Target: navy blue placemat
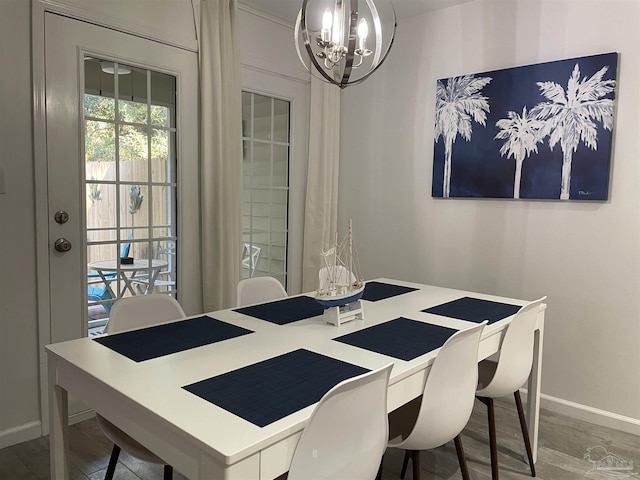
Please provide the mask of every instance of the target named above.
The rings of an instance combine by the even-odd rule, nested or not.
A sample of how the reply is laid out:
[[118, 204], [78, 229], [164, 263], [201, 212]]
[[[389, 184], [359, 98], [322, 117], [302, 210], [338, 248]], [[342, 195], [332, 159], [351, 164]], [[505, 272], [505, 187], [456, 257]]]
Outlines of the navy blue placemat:
[[421, 311], [428, 313], [479, 323], [488, 320], [490, 324], [514, 314], [522, 307], [519, 306], [469, 297], [462, 297], [462, 298], [429, 308]]
[[384, 283], [375, 281], [371, 281], [365, 283], [365, 290], [362, 297], [363, 300], [374, 301], [382, 300], [406, 293], [417, 290], [416, 288]]
[[267, 425], [319, 401], [324, 394], [341, 381], [365, 373], [367, 369], [310, 351], [303, 349], [294, 351], [183, 387], [186, 390], [260, 427]]
[[93, 339], [97, 342], [137, 362], [151, 359], [248, 334], [253, 332], [247, 329], [223, 322], [207, 316], [204, 316], [181, 321], [120, 333], [113, 334]]
[[280, 325], [284, 325], [293, 322], [320, 315], [322, 315], [324, 311], [323, 307], [315, 300], [308, 296], [298, 296], [276, 301], [245, 307], [234, 309], [234, 311]]
[[334, 340], [364, 349], [403, 360], [408, 361], [442, 346], [447, 339], [456, 332], [456, 330], [440, 326], [425, 323], [400, 317], [393, 320], [333, 339]]

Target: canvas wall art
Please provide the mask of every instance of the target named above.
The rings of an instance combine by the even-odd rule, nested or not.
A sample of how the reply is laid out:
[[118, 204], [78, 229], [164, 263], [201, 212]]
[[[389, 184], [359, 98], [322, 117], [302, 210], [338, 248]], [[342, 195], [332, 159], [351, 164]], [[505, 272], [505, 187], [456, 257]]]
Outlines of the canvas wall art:
[[454, 77], [437, 80], [432, 197], [518, 198], [605, 201], [608, 197], [614, 116], [614, 106], [618, 53], [603, 54]]

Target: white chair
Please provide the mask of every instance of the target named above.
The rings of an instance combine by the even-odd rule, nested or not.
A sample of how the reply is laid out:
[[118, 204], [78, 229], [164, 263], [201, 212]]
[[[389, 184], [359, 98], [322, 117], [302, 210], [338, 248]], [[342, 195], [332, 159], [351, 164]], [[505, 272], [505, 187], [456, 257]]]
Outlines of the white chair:
[[[110, 317], [106, 329], [109, 334], [185, 318], [186, 316], [181, 306], [173, 297], [162, 294], [151, 294], [124, 298], [115, 302], [110, 312]], [[104, 480], [112, 480], [121, 449], [125, 450], [133, 456], [147, 462], [153, 463], [164, 464], [164, 480], [171, 480], [173, 475], [173, 468], [124, 432], [100, 415], [96, 414], [97, 423], [105, 434], [114, 444], [106, 474]]]
[[288, 297], [286, 290], [276, 278], [265, 276], [260, 277], [256, 277], [244, 279], [238, 282], [237, 289], [237, 307], [276, 300]]
[[[400, 432], [400, 436], [390, 440], [389, 447], [401, 448], [406, 450], [401, 476], [404, 478], [409, 458], [412, 457], [413, 479], [420, 480], [420, 451], [438, 447], [454, 439], [463, 479], [468, 480], [469, 476], [464, 455], [460, 434], [468, 422], [473, 408], [478, 376], [478, 349], [482, 331], [487, 322], [478, 325], [455, 333], [444, 343], [432, 365], [427, 377], [417, 417], [409, 432]], [[390, 429], [395, 430], [394, 420], [403, 416], [400, 408], [390, 415]]]
[[295, 449], [287, 480], [327, 480], [331, 479], [368, 480], [375, 478], [383, 454], [386, 448], [388, 433], [387, 400], [388, 381], [393, 364], [341, 382], [324, 395], [317, 405], [308, 422]]
[[534, 334], [537, 316], [541, 304], [547, 297], [545, 296], [522, 307], [515, 315], [502, 339], [497, 362], [489, 360], [482, 361], [479, 366], [479, 381], [476, 396], [487, 406], [488, 414], [492, 475], [492, 480], [498, 480], [498, 467], [495, 422], [493, 399], [512, 394], [514, 395], [532, 478], [536, 476], [529, 436], [521, 400], [519, 389], [527, 380], [531, 371], [533, 360]]

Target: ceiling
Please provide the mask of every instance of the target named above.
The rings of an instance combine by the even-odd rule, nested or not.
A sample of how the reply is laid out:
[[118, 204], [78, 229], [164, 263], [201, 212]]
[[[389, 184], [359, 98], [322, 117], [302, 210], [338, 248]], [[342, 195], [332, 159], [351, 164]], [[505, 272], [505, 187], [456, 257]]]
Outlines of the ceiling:
[[[302, 0], [239, 0], [240, 4], [268, 14], [272, 16], [283, 20], [292, 25], [294, 24], [298, 12], [302, 4]], [[455, 5], [467, 3], [474, 0], [392, 0], [396, 13], [398, 19], [408, 18], [417, 15], [432, 11], [446, 8]]]

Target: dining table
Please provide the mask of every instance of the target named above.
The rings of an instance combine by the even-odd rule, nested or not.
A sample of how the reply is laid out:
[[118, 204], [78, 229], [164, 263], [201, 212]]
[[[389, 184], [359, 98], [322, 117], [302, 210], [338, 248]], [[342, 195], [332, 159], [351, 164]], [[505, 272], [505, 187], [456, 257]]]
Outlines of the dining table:
[[[324, 322], [323, 308], [313, 299], [313, 293], [292, 296], [276, 301], [217, 311], [136, 330], [72, 340], [46, 346], [48, 367], [51, 479], [69, 479], [68, 402], [70, 394], [125, 432], [190, 479], [271, 480], [288, 471], [297, 442], [321, 396], [342, 380], [393, 363], [388, 390], [387, 411], [391, 412], [421, 395], [433, 361], [445, 340], [457, 331], [487, 320], [479, 346], [479, 361], [499, 352], [501, 340], [514, 315], [527, 300], [384, 278], [367, 281], [362, 300], [364, 317], [336, 326]], [[537, 454], [543, 338], [546, 304], [542, 304], [537, 314], [532, 369], [527, 385], [527, 414], [534, 459]]]

